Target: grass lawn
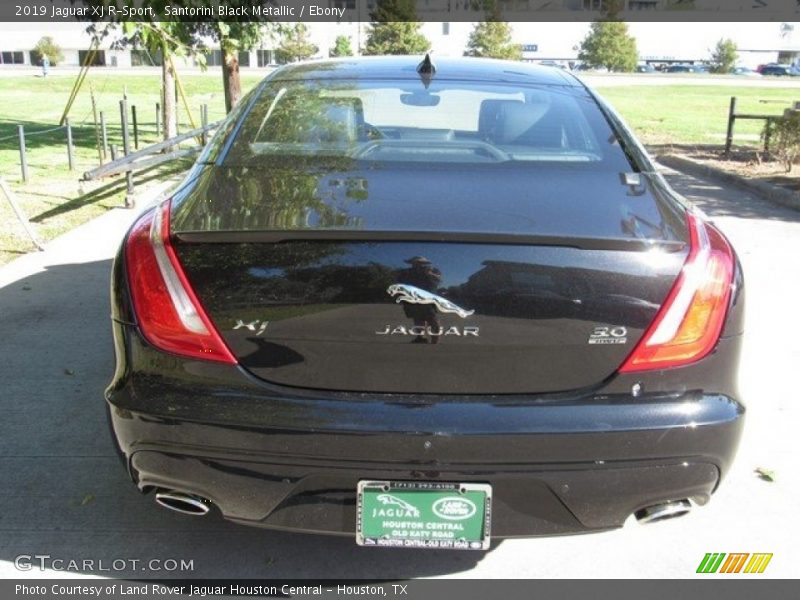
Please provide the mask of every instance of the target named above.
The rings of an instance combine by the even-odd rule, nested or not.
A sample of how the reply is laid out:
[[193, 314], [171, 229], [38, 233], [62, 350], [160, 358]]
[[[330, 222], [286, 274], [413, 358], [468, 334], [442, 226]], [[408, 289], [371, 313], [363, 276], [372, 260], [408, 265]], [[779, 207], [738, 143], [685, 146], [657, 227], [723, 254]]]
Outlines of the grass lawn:
[[[603, 87], [599, 89], [600, 95], [609, 101], [635, 131], [644, 144], [724, 144], [726, 134], [729, 105], [731, 96], [737, 96], [737, 112], [749, 114], [780, 114], [795, 101], [800, 100], [800, 88], [774, 88], [674, 85], [663, 86]], [[764, 121], [737, 120], [734, 140], [736, 144], [758, 146]]]
[[[59, 74], [57, 69], [46, 78], [30, 72], [0, 74], [0, 174], [12, 187], [40, 237], [45, 241], [124, 202], [124, 180], [118, 177], [80, 184], [78, 180], [83, 172], [97, 166], [98, 162], [89, 89], [93, 87], [99, 111], [104, 111], [108, 125], [109, 142], [121, 146], [121, 129], [119, 125], [119, 101], [126, 90], [130, 106], [137, 106], [140, 147], [158, 140], [155, 131], [155, 105], [159, 97], [160, 71], [155, 68], [124, 74], [102, 69], [91, 70], [71, 110], [76, 159], [76, 170], [68, 171], [64, 130], [36, 134], [56, 126], [68, 99], [76, 74]], [[680, 85], [615, 87], [603, 86], [599, 92], [614, 105], [646, 144], [678, 143], [721, 144], [724, 140], [729, 99], [733, 95], [739, 97], [739, 112], [779, 114], [800, 95], [798, 89]], [[210, 121], [224, 117], [224, 100], [219, 69], [212, 68], [205, 74], [185, 74], [181, 76], [195, 121], [199, 124], [200, 105], [208, 104]], [[0, 194], [0, 264], [33, 249], [4, 198]], [[159, 167], [135, 176], [137, 191], [168, 177], [178, 177], [189, 164], [185, 161]], [[21, 183], [20, 176], [17, 129], [19, 123], [25, 126], [30, 178], [29, 183]], [[741, 121], [737, 125], [737, 143], [757, 145], [762, 123]], [[243, 91], [248, 90], [264, 76], [263, 72], [243, 74]], [[180, 102], [179, 122], [181, 130], [186, 130], [190, 121]]]
[[[105, 113], [110, 144], [122, 145], [119, 104], [126, 89], [129, 105], [137, 107], [140, 147], [158, 140], [155, 131], [155, 105], [159, 98], [160, 71], [154, 69], [128, 76], [96, 68], [91, 70], [69, 114], [73, 129], [76, 164], [73, 172], [68, 169], [65, 131], [45, 132], [57, 125], [69, 97], [76, 74], [52, 74], [45, 79], [29, 72], [17, 75], [0, 74], [0, 174], [10, 185], [40, 238], [46, 241], [110, 209], [124, 205], [124, 178], [116, 177], [80, 184], [78, 180], [84, 172], [98, 165], [99, 160], [96, 145], [89, 83], [94, 89], [98, 110]], [[219, 70], [212, 69], [206, 74], [182, 75], [181, 79], [196, 123], [200, 123], [200, 105], [208, 104], [210, 122], [224, 117], [224, 98]], [[0, 194], [0, 265], [34, 248], [4, 197]], [[192, 162], [184, 160], [135, 175], [137, 192], [169, 177], [178, 177]], [[27, 184], [21, 181], [17, 127], [20, 123], [25, 127], [29, 178]], [[243, 76], [243, 89], [248, 90], [263, 77], [262, 73]], [[179, 101], [179, 129], [185, 131], [190, 127], [189, 118]]]

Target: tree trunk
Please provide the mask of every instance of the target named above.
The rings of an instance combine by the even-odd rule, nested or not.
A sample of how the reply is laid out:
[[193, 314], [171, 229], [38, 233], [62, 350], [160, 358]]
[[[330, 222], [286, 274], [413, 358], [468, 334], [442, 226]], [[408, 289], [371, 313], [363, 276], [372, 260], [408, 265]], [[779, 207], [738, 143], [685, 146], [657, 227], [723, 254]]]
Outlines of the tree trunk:
[[163, 53], [162, 62], [162, 86], [163, 90], [162, 107], [162, 119], [164, 139], [166, 140], [177, 135], [176, 110], [176, 88], [174, 67], [170, 58], [165, 49]]
[[223, 62], [222, 66], [223, 72], [223, 82], [225, 97], [225, 102], [226, 112], [230, 112], [239, 101], [241, 97], [241, 86], [239, 69], [238, 52], [234, 50], [233, 51], [223, 49]]

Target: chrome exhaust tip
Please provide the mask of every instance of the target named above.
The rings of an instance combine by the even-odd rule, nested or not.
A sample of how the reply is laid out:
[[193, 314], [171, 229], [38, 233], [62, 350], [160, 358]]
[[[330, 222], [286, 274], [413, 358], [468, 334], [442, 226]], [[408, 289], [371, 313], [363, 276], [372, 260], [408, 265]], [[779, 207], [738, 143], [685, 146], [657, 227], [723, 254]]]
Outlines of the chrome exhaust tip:
[[177, 491], [162, 490], [155, 493], [155, 502], [159, 505], [163, 507], [182, 514], [197, 516], [204, 516], [209, 513], [211, 506], [210, 502], [204, 498], [198, 496]]
[[683, 498], [683, 500], [667, 502], [654, 505], [641, 509], [635, 512], [635, 517], [640, 524], [649, 524], [686, 515], [691, 511], [692, 506], [689, 500]]

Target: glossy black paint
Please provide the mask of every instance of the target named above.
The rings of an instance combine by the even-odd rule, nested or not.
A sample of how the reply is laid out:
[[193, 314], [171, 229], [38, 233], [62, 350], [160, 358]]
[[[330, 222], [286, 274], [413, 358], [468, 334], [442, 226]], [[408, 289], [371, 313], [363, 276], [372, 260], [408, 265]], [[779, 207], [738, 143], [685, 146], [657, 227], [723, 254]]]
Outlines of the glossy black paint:
[[[685, 252], [659, 252], [656, 266], [649, 253], [536, 246], [415, 242], [305, 242], [226, 244], [178, 243], [176, 248], [193, 287], [224, 338], [244, 368], [263, 379], [279, 384], [318, 389], [365, 392], [491, 394], [570, 391], [601, 383], [617, 370], [654, 317], [685, 259]], [[453, 314], [438, 314], [429, 325], [436, 335], [419, 344], [424, 314], [418, 318], [387, 294], [387, 288], [394, 283], [416, 283], [476, 313], [466, 318]], [[625, 344], [598, 345], [588, 343], [596, 327], [625, 329]], [[415, 269], [407, 260], [420, 254], [431, 262], [421, 270], [422, 283], [414, 280]], [[239, 325], [258, 321], [255, 331]], [[425, 280], [426, 269], [434, 273], [432, 281]]]
[[[242, 368], [181, 359], [148, 347], [133, 325], [114, 324], [120, 370], [107, 393], [115, 437], [128, 463], [132, 478], [143, 491], [165, 486], [210, 498], [226, 518], [249, 524], [324, 533], [354, 534], [355, 481], [365, 478], [423, 479], [490, 482], [495, 488], [494, 537], [558, 534], [619, 527], [634, 510], [662, 501], [687, 497], [704, 504], [730, 466], [741, 433], [744, 407], [734, 399], [736, 391], [726, 366], [737, 361], [741, 336], [727, 337], [701, 365], [637, 376], [620, 375], [592, 390], [558, 394], [520, 395], [433, 395], [336, 393], [283, 387], [257, 380]], [[634, 382], [643, 384], [644, 394], [636, 399], [630, 394]]]
[[[663, 301], [687, 254], [683, 202], [654, 171], [644, 152], [609, 108], [597, 100], [641, 180], [637, 186], [623, 184], [623, 174], [534, 168], [536, 186], [519, 169], [503, 167], [488, 174], [473, 166], [452, 178], [434, 167], [365, 169], [358, 164], [292, 165], [268, 172], [215, 165], [247, 99], [203, 155], [175, 198], [172, 241], [195, 291], [241, 364], [234, 366], [187, 359], [159, 351], [144, 341], [131, 306], [123, 254], [118, 255], [112, 275], [112, 312], [117, 369], [106, 393], [115, 440], [139, 489], [172, 488], [210, 498], [226, 518], [254, 525], [353, 536], [358, 479], [481, 481], [494, 487], [493, 537], [571, 533], [619, 527], [633, 511], [659, 502], [687, 498], [704, 504], [729, 469], [742, 430], [744, 409], [735, 382], [743, 326], [744, 292], [740, 269], [722, 337], [713, 353], [691, 366], [632, 374], [615, 372]], [[478, 325], [481, 337], [449, 335], [436, 344], [410, 344], [414, 336], [379, 339], [374, 330], [387, 324], [413, 326], [413, 319], [385, 293], [388, 285], [406, 280], [413, 256], [424, 256], [441, 273], [434, 290], [476, 313], [468, 318], [441, 315], [446, 326]], [[583, 87], [563, 71], [492, 61], [445, 61], [451, 77]], [[414, 78], [413, 60], [394, 58], [294, 66], [278, 72], [277, 77], [373, 77], [386, 70]], [[596, 325], [624, 325], [628, 331], [628, 344], [593, 348], [587, 338]], [[238, 320], [269, 320], [263, 336], [235, 327]]]
[[249, 232], [413, 232], [417, 234], [490, 234], [498, 236], [537, 236], [624, 243], [645, 240], [652, 244], [687, 241], [682, 212], [657, 174], [641, 174], [637, 186], [626, 185], [618, 172], [544, 164], [506, 164], [451, 166], [397, 164], [370, 168], [338, 158], [330, 164], [299, 164], [291, 168], [198, 167], [187, 184], [174, 196], [172, 228], [179, 235], [189, 233], [245, 234]]

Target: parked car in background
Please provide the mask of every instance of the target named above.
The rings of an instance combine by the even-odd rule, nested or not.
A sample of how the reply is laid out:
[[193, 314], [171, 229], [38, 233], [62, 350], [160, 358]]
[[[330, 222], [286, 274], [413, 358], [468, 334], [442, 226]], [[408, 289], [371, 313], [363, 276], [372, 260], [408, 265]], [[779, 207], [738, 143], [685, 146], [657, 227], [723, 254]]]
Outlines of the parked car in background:
[[538, 61], [538, 64], [542, 66], [558, 68], [566, 70], [569, 70], [569, 65], [556, 61], [547, 59], [545, 60]]
[[670, 65], [667, 69], [667, 73], [693, 73], [700, 74], [709, 72], [709, 68], [704, 65], [686, 64], [678, 64], [674, 65]]
[[761, 71], [761, 75], [766, 76], [775, 76], [779, 77], [786, 76], [800, 76], [800, 69], [788, 64], [770, 64], [762, 67]]
[[657, 72], [655, 68], [652, 65], [648, 64], [640, 64], [642, 65], [637, 65], [636, 70], [637, 73], [653, 73]]
[[689, 65], [675, 64], [676, 65], [671, 65], [666, 68], [666, 73], [688, 73], [692, 71]]
[[753, 69], [746, 67], [735, 67], [731, 72], [732, 75], [741, 76], [745, 76], [758, 77], [763, 74]]
[[592, 66], [584, 62], [577, 62], [572, 65], [571, 71], [583, 72], [604, 73], [608, 73], [609, 71], [606, 67], [602, 67]]
[[417, 58], [398, 56], [298, 63], [281, 67], [256, 86], [230, 113], [174, 195], [143, 213], [128, 232], [113, 265], [111, 317], [118, 365], [105, 395], [114, 435], [132, 481], [164, 507], [193, 516], [217, 510], [227, 519], [250, 525], [348, 536], [364, 546], [487, 549], [491, 539], [597, 531], [620, 527], [631, 515], [643, 524], [678, 517], [707, 502], [731, 467], [745, 420], [737, 385], [737, 365], [743, 330], [744, 288], [739, 260], [724, 234], [668, 184], [629, 129], [603, 100], [568, 71], [509, 61]]

